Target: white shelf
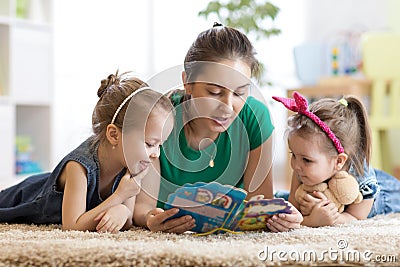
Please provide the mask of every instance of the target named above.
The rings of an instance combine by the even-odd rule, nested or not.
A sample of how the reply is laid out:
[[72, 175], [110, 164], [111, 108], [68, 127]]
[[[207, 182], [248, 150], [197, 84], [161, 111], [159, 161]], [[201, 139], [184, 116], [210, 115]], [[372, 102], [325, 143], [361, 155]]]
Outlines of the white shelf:
[[11, 25], [11, 23], [12, 19], [8, 17], [2, 16], [0, 16], [0, 25]]
[[0, 129], [1, 136], [0, 145], [2, 151], [0, 158], [0, 185], [14, 183], [21, 180], [30, 174], [16, 175], [16, 136], [28, 136], [31, 140], [33, 149], [30, 157], [33, 162], [37, 162], [44, 171], [48, 171], [50, 167], [52, 142], [51, 133], [51, 123], [53, 95], [53, 43], [51, 21], [51, 8], [52, 0], [27, 0], [29, 6], [36, 9], [28, 11], [26, 19], [18, 17], [16, 12], [17, 0], [0, 0], [0, 38], [1, 42], [0, 51]]
[[15, 172], [15, 160], [14, 149], [15, 127], [15, 107], [10, 103], [0, 103], [0, 130], [1, 134], [0, 143], [1, 150], [0, 159], [0, 179], [12, 177]]
[[33, 161], [38, 163], [43, 170], [44, 171], [49, 170], [51, 136], [50, 135], [50, 118], [51, 110], [50, 106], [24, 106], [16, 105], [16, 135], [21, 136], [29, 136], [32, 140], [32, 146], [33, 150], [31, 156]]
[[11, 98], [8, 96], [6, 96], [0, 95], [0, 105], [4, 105], [8, 104], [8, 105], [12, 103]]
[[12, 18], [4, 16], [0, 16], [0, 25], [11, 26], [27, 27], [37, 29], [44, 29], [49, 30], [51, 26], [48, 22], [42, 21], [34, 21], [27, 19], [16, 18]]
[[19, 103], [35, 103], [42, 102], [47, 103], [51, 102], [51, 79], [48, 78], [52, 70], [51, 61], [52, 42], [51, 33], [48, 29], [15, 26], [10, 31], [11, 38], [10, 43], [10, 54], [12, 61], [10, 65], [11, 87], [13, 88], [11, 96]]

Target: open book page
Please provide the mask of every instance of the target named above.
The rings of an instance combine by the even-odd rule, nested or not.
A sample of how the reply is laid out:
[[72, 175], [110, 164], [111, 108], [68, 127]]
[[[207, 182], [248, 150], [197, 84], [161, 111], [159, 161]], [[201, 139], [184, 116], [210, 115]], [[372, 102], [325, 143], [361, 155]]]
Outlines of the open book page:
[[238, 231], [255, 230], [266, 229], [266, 220], [272, 215], [278, 213], [290, 213], [290, 208], [286, 202], [282, 199], [276, 199], [268, 200], [258, 196], [247, 202], [245, 199], [247, 195], [247, 191], [228, 185], [222, 185], [216, 182], [207, 183], [199, 182], [194, 184], [186, 184], [168, 196], [167, 202], [165, 205], [165, 209], [176, 207], [180, 209], [179, 213], [175, 217], [180, 217], [186, 215], [192, 216], [196, 222], [196, 227], [191, 230], [198, 233], [204, 233], [219, 228]]
[[225, 227], [231, 224], [233, 220], [233, 215], [237, 214], [239, 207], [246, 197], [247, 193], [243, 190], [229, 186], [222, 185], [216, 182], [206, 183], [199, 182], [194, 184], [186, 184], [182, 187], [178, 189], [173, 193], [169, 195], [167, 202], [165, 205], [165, 209], [176, 207], [180, 209], [180, 211], [176, 216], [190, 215], [196, 220], [196, 227], [191, 231], [198, 232], [207, 232], [220, 227]]
[[261, 199], [249, 200], [244, 206], [236, 217], [232, 227], [233, 230], [238, 231], [261, 230], [267, 229], [267, 221], [272, 215], [282, 213], [291, 213], [290, 207], [281, 197], [276, 199]]

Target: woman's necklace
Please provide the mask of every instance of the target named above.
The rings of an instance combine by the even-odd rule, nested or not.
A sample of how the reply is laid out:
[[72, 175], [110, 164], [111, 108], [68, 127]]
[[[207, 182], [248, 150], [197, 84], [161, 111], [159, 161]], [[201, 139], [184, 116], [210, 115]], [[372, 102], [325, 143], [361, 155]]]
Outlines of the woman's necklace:
[[[201, 150], [209, 157], [210, 157], [209, 163], [209, 167], [213, 168], [215, 165], [214, 159], [215, 159], [217, 153], [217, 149], [219, 141], [220, 134], [218, 134], [217, 138], [214, 140], [213, 140], [210, 138], [205, 138], [203, 139], [198, 143], [199, 151]], [[214, 146], [213, 152], [211, 154], [206, 151], [209, 146]], [[201, 148], [204, 147], [200, 144], [203, 142], [205, 142], [208, 141], [212, 143], [205, 145], [207, 147], [202, 150]], [[190, 146], [189, 137], [188, 140], [187, 138], [189, 147]], [[214, 141], [217, 140], [216, 144]], [[187, 133], [186, 136], [188, 136]]]
[[218, 143], [219, 141], [219, 137], [218, 135], [217, 140], [218, 138], [217, 143], [214, 143], [214, 140], [210, 146], [213, 145], [214, 147], [212, 154], [209, 154], [206, 150], [207, 148], [203, 150], [205, 154], [206, 153], [210, 158], [209, 165], [209, 167], [213, 168], [215, 164], [214, 161], [216, 155]]

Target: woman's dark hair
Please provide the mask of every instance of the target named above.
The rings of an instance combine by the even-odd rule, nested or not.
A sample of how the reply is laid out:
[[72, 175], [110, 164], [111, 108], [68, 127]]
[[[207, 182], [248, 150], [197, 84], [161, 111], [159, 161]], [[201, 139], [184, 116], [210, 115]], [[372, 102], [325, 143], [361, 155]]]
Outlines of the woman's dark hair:
[[258, 61], [255, 57], [256, 52], [252, 44], [246, 36], [246, 35], [236, 29], [218, 24], [213, 27], [200, 33], [187, 52], [184, 62], [185, 71], [189, 78], [196, 75], [191, 68], [191, 63], [196, 62], [215, 62], [217, 63], [223, 60], [235, 60], [239, 59], [247, 63], [251, 70], [252, 75], [256, 77], [259, 75], [260, 70], [260, 66]]

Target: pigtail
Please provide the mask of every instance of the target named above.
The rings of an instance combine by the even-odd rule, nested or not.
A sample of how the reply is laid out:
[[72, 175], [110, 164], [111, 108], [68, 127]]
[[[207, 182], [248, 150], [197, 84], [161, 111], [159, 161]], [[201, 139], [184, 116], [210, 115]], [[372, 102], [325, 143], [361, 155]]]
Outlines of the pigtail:
[[358, 140], [358, 145], [356, 151], [355, 150], [356, 159], [354, 163], [356, 169], [359, 174], [364, 175], [364, 162], [369, 166], [371, 157], [372, 143], [372, 137], [371, 131], [368, 120], [368, 115], [365, 107], [361, 101], [357, 98], [353, 96], [349, 96], [345, 98], [349, 106], [347, 108], [354, 113], [357, 119], [357, 123], [359, 128], [358, 130], [360, 138]]

